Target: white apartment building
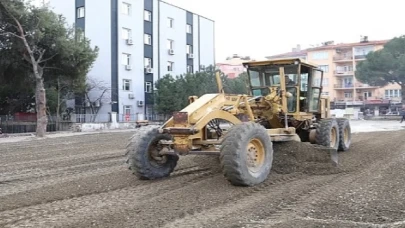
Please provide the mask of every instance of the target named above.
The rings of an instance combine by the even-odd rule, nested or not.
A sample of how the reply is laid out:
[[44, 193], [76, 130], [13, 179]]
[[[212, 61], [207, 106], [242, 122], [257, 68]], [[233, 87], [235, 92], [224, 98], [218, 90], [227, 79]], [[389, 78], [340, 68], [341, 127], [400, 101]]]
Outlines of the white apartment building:
[[[74, 24], [84, 30], [85, 36], [91, 40], [91, 46], [99, 46], [99, 55], [88, 75], [88, 77], [101, 81], [111, 88], [109, 95], [109, 100], [102, 101], [97, 120], [104, 122], [110, 112], [117, 112], [121, 122], [127, 114], [133, 119], [139, 114], [143, 114], [147, 118], [153, 114], [153, 99], [154, 85], [157, 80], [167, 74], [174, 76], [186, 73], [199, 71], [201, 67], [215, 65], [215, 58], [214, 21], [160, 0], [50, 0], [49, 5], [55, 12], [64, 16], [69, 24]], [[88, 112], [81, 99], [76, 99], [76, 114]], [[101, 91], [91, 94], [96, 98]]]

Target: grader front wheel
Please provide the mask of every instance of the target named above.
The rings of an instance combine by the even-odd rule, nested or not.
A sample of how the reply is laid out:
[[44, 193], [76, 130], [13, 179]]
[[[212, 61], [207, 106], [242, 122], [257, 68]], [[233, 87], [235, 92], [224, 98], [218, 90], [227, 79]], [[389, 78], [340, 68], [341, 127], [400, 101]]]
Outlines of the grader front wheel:
[[152, 129], [137, 139], [133, 138], [131, 142], [127, 145], [127, 149], [129, 156], [128, 161], [131, 169], [136, 176], [140, 179], [147, 179], [151, 180], [165, 177], [169, 176], [176, 166], [178, 160], [178, 156], [170, 155], [159, 155], [159, 151], [163, 148], [162, 147], [159, 142], [161, 140], [171, 140], [171, 136], [166, 134], [160, 134], [157, 129]]
[[233, 185], [240, 186], [252, 186], [263, 182], [269, 175], [273, 159], [273, 149], [271, 140], [264, 127], [255, 123], [247, 122], [232, 127], [224, 138], [221, 146], [220, 157], [221, 167], [225, 176]]

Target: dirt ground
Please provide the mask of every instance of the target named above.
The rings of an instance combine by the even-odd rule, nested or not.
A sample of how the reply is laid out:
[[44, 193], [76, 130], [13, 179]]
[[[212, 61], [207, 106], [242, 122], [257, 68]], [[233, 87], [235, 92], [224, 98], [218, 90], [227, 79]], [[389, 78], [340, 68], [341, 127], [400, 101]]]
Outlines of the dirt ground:
[[43, 139], [0, 144], [0, 227], [195, 227], [378, 227], [405, 227], [405, 178], [405, 156], [404, 131], [380, 132], [354, 134], [351, 150], [339, 154], [339, 167], [334, 169], [320, 164], [298, 162], [296, 152], [309, 150], [308, 145], [292, 143], [285, 145], [275, 145], [275, 155], [273, 169], [267, 181], [255, 187], [237, 187], [230, 185], [220, 172], [217, 157], [198, 157], [190, 156], [182, 157], [175, 171], [170, 178], [152, 181], [143, 181], [136, 179], [127, 168], [125, 163], [124, 148], [133, 132], [122, 132], [84, 135]]

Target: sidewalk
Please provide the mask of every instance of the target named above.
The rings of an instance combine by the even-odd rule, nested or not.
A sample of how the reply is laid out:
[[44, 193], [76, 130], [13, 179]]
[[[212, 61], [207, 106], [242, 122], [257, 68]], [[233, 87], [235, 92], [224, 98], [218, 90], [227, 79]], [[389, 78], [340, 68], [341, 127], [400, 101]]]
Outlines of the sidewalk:
[[[0, 143], [10, 143], [22, 141], [34, 140], [39, 140], [49, 138], [55, 138], [64, 137], [85, 135], [96, 134], [115, 133], [128, 132], [135, 132], [138, 128], [133, 129], [123, 129], [109, 130], [105, 130], [86, 132], [50, 132], [43, 138], [36, 138], [34, 133], [9, 134], [8, 137], [2, 138], [0, 135]], [[351, 130], [353, 134], [360, 133], [369, 132], [392, 131], [405, 130], [405, 122], [401, 124], [399, 121], [393, 120], [355, 120], [350, 122], [351, 126]]]
[[53, 132], [48, 132], [44, 138], [37, 138], [35, 137], [35, 133], [31, 133], [9, 134], [2, 134], [7, 136], [3, 138], [0, 134], [0, 143], [10, 143], [23, 141], [36, 140], [51, 138], [67, 137], [72, 136], [88, 135], [95, 134], [115, 133], [128, 132], [133, 132], [137, 130], [135, 129], [119, 129], [115, 130], [104, 130], [100, 131], [84, 132], [71, 132], [67, 131]]

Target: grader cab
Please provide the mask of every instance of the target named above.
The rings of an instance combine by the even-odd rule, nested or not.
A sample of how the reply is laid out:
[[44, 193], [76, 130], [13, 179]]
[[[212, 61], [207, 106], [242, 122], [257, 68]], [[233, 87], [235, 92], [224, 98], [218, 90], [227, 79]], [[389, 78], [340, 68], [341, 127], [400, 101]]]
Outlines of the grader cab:
[[273, 160], [273, 143], [287, 141], [309, 142], [325, 147], [325, 156], [331, 156], [331, 162], [337, 163], [337, 151], [345, 151], [349, 149], [351, 141], [351, 132], [349, 120], [342, 118], [331, 118], [329, 101], [328, 97], [322, 97], [322, 88], [323, 72], [317, 66], [296, 58], [261, 61], [254, 61], [245, 63], [249, 77], [248, 85], [250, 89], [250, 94], [225, 94], [222, 85], [219, 74], [216, 75], [219, 92], [214, 94], [206, 94], [200, 97], [193, 96], [189, 98], [190, 104], [182, 110], [176, 113], [164, 124], [141, 135], [134, 135], [127, 147], [129, 165], [134, 174], [141, 179], [155, 179], [169, 176], [176, 166], [180, 155], [196, 154], [205, 155], [219, 155], [221, 167], [226, 178], [234, 185], [251, 186], [263, 182], [269, 175]]

